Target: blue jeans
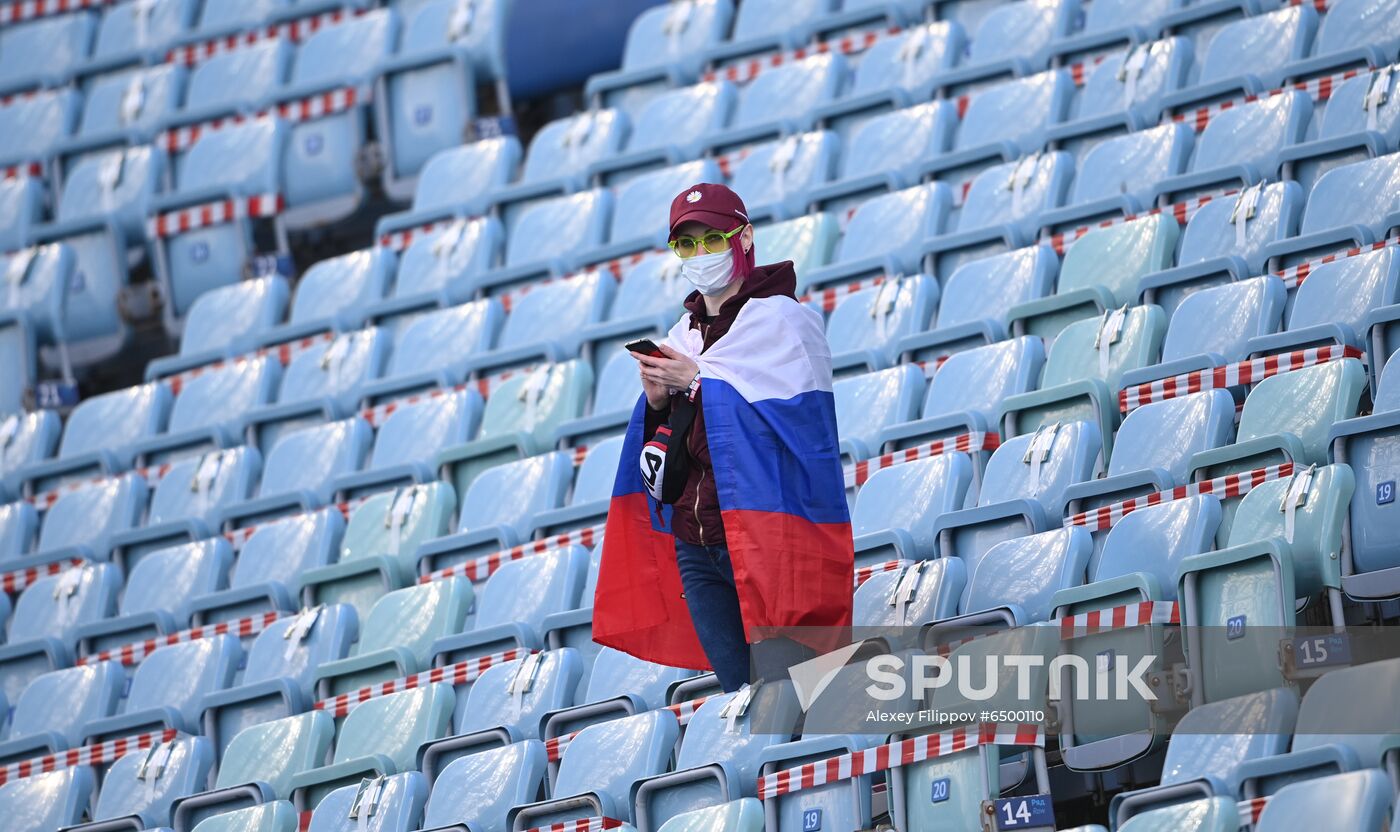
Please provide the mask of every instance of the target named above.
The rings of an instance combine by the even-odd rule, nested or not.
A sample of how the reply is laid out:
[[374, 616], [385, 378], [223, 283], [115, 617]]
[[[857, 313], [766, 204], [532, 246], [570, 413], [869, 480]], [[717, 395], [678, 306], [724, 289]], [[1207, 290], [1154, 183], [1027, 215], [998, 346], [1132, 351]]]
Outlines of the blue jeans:
[[732, 566], [727, 548], [722, 546], [698, 546], [676, 539], [676, 556], [686, 601], [696, 633], [724, 691], [731, 692], [750, 681], [750, 647], [746, 641]]

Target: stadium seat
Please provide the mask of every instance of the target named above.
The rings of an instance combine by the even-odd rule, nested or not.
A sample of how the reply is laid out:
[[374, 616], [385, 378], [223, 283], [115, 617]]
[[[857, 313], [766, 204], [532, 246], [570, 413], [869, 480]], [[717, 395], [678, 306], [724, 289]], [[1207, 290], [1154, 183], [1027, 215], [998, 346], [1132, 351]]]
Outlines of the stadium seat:
[[902, 562], [897, 568], [873, 573], [857, 587], [853, 600], [853, 622], [856, 627], [881, 627], [887, 629], [886, 641], [894, 649], [911, 649], [917, 646], [902, 628], [914, 627], [956, 615], [966, 579], [965, 566], [956, 557]]
[[1013, 335], [1032, 334], [1052, 339], [1070, 323], [1136, 302], [1139, 281], [1143, 276], [1170, 266], [1180, 227], [1170, 215], [1153, 215], [1105, 228], [1094, 228], [1072, 243], [1065, 252], [1055, 295], [1015, 305], [1007, 313]]
[[1282, 789], [1269, 800], [1255, 828], [1262, 832], [1276, 832], [1319, 823], [1345, 823], [1356, 828], [1382, 827], [1392, 815], [1394, 796], [1391, 780], [1384, 771], [1369, 769], [1293, 784]]
[[[645, 256], [634, 265], [624, 270], [605, 321], [587, 325], [579, 333], [580, 341], [585, 344], [597, 372], [599, 387], [595, 402], [607, 402], [610, 407], [623, 407], [623, 399], [602, 398], [603, 378], [615, 370], [614, 363], [619, 355], [626, 357], [632, 376], [636, 376], [635, 359], [628, 357], [622, 347], [637, 337], [650, 336], [657, 341], [675, 324], [682, 301], [693, 289], [680, 275], [681, 261], [670, 250]], [[626, 399], [629, 404], [636, 398], [629, 395]]]
[[919, 272], [918, 245], [927, 237], [941, 233], [952, 207], [952, 194], [945, 184], [935, 183], [907, 188], [867, 199], [856, 207], [848, 222], [829, 266], [799, 274], [799, 290], [810, 290], [878, 274], [890, 277]]
[[167, 131], [175, 131], [220, 118], [259, 111], [267, 107], [287, 79], [295, 50], [290, 41], [284, 38], [270, 38], [216, 54], [192, 69], [188, 77], [183, 110], [167, 117], [163, 125]]
[[463, 364], [466, 357], [488, 350], [499, 331], [503, 315], [499, 301], [480, 300], [427, 313], [414, 318], [398, 335], [393, 351], [380, 379], [362, 384], [359, 390], [361, 398], [372, 405], [434, 387], [450, 387], [462, 381], [465, 375]]
[[1293, 6], [1232, 21], [1215, 33], [1200, 59], [1198, 73], [1192, 85], [1165, 97], [1164, 102], [1170, 108], [1178, 109], [1246, 94], [1256, 94], [1278, 87], [1289, 72], [1288, 64], [1307, 57], [1318, 25], [1318, 13], [1313, 7]]
[[113, 5], [105, 8], [98, 26], [89, 62], [80, 69], [83, 74], [90, 75], [130, 65], [155, 62], [165, 58], [163, 47], [185, 35], [194, 22], [198, 4], [189, 0], [157, 0], [130, 6]]
[[930, 330], [906, 337], [900, 344], [900, 351], [909, 353], [916, 360], [931, 361], [962, 351], [1005, 339], [1007, 335], [1005, 307], [1045, 296], [1052, 291], [1059, 265], [1058, 259], [1049, 246], [1037, 245], [965, 262], [942, 281], [942, 291], [936, 319]]
[[811, 191], [825, 184], [832, 173], [839, 150], [839, 141], [834, 133], [822, 130], [796, 134], [752, 146], [747, 146], [721, 157], [727, 167], [730, 187], [744, 200], [751, 222], [760, 223], [766, 220], [797, 218], [807, 214]]
[[[1086, 78], [1064, 122], [1051, 126], [1047, 133], [1048, 139], [1063, 148], [1077, 153], [1103, 138], [1156, 125], [1164, 109], [1163, 96], [1184, 86], [1194, 56], [1193, 41], [1186, 37], [1173, 37], [1149, 42], [1139, 42], [1124, 50], [1103, 55], [1097, 64], [1085, 70]], [[1087, 15], [1092, 17], [1103, 4], [1091, 4]], [[1076, 39], [1061, 42], [1063, 48], [1073, 48]], [[1160, 3], [1172, 2], [1176, 0], [1155, 0]]]
[[[605, 245], [588, 248], [575, 243], [573, 247], [581, 250], [579, 268], [640, 252], [663, 250], [667, 237], [667, 229], [655, 219], [667, 214], [671, 202], [679, 191], [698, 182], [722, 182], [723, 178], [717, 162], [711, 158], [671, 166], [639, 175], [618, 186]], [[576, 223], [575, 218], [569, 217], [570, 225]]]
[[[759, 224], [754, 233], [754, 246], [756, 251], [764, 252], [764, 259], [775, 256], [766, 252], [772, 252], [791, 261], [798, 276], [806, 274], [828, 263], [839, 232], [839, 221], [831, 212], [822, 212], [773, 223]], [[805, 286], [799, 276], [799, 291]]]
[[393, 775], [384, 774], [336, 789], [322, 798], [311, 813], [306, 828], [308, 832], [357, 832], [362, 823], [378, 832], [407, 832], [418, 827], [428, 795], [429, 782], [420, 772], [407, 771]]
[[1391, 62], [1400, 49], [1400, 29], [1396, 28], [1388, 13], [1393, 7], [1393, 0], [1342, 0], [1329, 6], [1328, 13], [1323, 17], [1315, 39], [1312, 56], [1290, 67], [1290, 71], [1300, 76], [1324, 73], [1331, 70], [1363, 65], [1379, 67]]
[[324, 509], [313, 513], [292, 516], [259, 525], [242, 545], [230, 576], [228, 589], [196, 599], [193, 605], [193, 624], [199, 625], [235, 620], [249, 615], [277, 610], [290, 612], [299, 608], [296, 599], [300, 593], [302, 575], [317, 567], [333, 562], [336, 558], [345, 524], [338, 510]]
[[244, 659], [244, 654], [236, 635], [216, 635], [207, 638], [161, 647], [145, 658], [134, 672], [120, 713], [88, 723], [85, 734], [90, 743], [170, 728], [187, 734], [198, 731], [205, 695], [229, 687]]
[[360, 618], [364, 618], [377, 600], [389, 591], [407, 586], [416, 578], [416, 566], [412, 556], [421, 543], [450, 533], [456, 498], [451, 486], [441, 482], [428, 482], [399, 487], [370, 496], [351, 510], [336, 562], [303, 572], [300, 576], [302, 599], [307, 606], [342, 602], [354, 608]]
[[1296, 236], [1269, 244], [1263, 249], [1272, 264], [1289, 265], [1323, 254], [1369, 244], [1384, 237], [1393, 226], [1400, 225], [1395, 201], [1390, 198], [1389, 183], [1400, 174], [1400, 153], [1334, 167], [1318, 178], [1311, 188]]
[[137, 527], [146, 504], [149, 490], [144, 478], [138, 474], [127, 474], [62, 493], [46, 511], [34, 552], [13, 562], [12, 567], [44, 567], [74, 559], [89, 561], [104, 561], [110, 558], [115, 534]]
[[935, 530], [936, 519], [947, 512], [959, 510], [967, 505], [970, 489], [974, 481], [973, 466], [966, 454], [951, 453], [901, 464], [873, 473], [856, 495], [852, 516], [857, 566], [868, 566], [896, 559], [919, 560], [935, 556], [937, 550]]
[[[679, 733], [676, 715], [660, 709], [588, 726], [573, 737], [564, 752], [549, 800], [514, 806], [507, 815], [507, 823], [513, 831], [536, 828], [567, 820], [601, 816], [630, 822], [633, 817], [633, 784], [639, 779], [665, 772]], [[624, 755], [617, 752], [622, 748], [628, 749]]]
[[723, 131], [704, 138], [705, 147], [720, 152], [764, 139], [800, 133], [814, 127], [813, 109], [834, 99], [845, 82], [847, 67], [844, 57], [835, 52], [827, 52], [769, 68], [750, 80], [738, 91], [732, 117]]
[[189, 832], [293, 832], [299, 828], [298, 813], [288, 801], [275, 801], [260, 805], [239, 809], [215, 816], [202, 821]]
[[28, 778], [13, 780], [0, 787], [0, 812], [4, 812], [9, 828], [17, 832], [44, 832], [73, 825], [83, 820], [96, 788], [96, 779], [91, 767], [73, 767], [33, 775]]
[[507, 832], [508, 828], [503, 821], [510, 807], [524, 803], [534, 798], [543, 786], [546, 758], [543, 742], [528, 739], [500, 748], [481, 751], [457, 759], [438, 773], [425, 810], [422, 829], [427, 830], [444, 830], [464, 826], [484, 832]]
[[318, 261], [300, 276], [286, 322], [274, 321], [272, 327], [261, 333], [257, 343], [261, 345], [279, 344], [325, 331], [348, 332], [362, 326], [366, 320], [368, 307], [385, 296], [399, 262], [393, 251], [382, 247], [373, 247]]
[[[81, 102], [80, 96], [72, 89], [41, 91], [31, 95], [20, 96], [6, 106], [0, 106], [0, 165], [37, 165], [47, 159], [53, 146], [73, 133], [78, 121]], [[6, 42], [22, 31], [22, 27], [8, 27], [4, 35], [0, 37], [0, 49], [4, 49]], [[6, 85], [4, 63], [0, 60], [0, 87]], [[7, 49], [7, 55], [23, 54], [24, 48]], [[47, 61], [37, 61], [28, 66], [48, 65]]]
[[170, 114], [176, 112], [184, 96], [186, 70], [182, 66], [166, 64], [145, 68], [139, 67], [101, 76], [91, 81], [88, 86], [82, 115], [72, 138], [62, 141], [52, 149], [60, 171], [68, 170], [71, 164], [94, 151], [119, 149], [128, 144], [145, 144], [152, 140], [160, 123]]
[[222, 359], [230, 358], [252, 350], [262, 341], [266, 333], [282, 321], [286, 313], [289, 291], [286, 281], [278, 275], [231, 284], [202, 294], [190, 307], [188, 331], [180, 340], [180, 349], [176, 356], [156, 360], [147, 365], [146, 380], [155, 380]]
[[609, 108], [582, 111], [550, 122], [539, 129], [531, 140], [518, 179], [491, 192], [491, 205], [509, 221], [514, 218], [521, 206], [535, 200], [585, 189], [588, 183], [588, 172], [595, 163], [610, 158], [621, 151], [629, 131], [629, 118], [619, 110]]
[[[212, 789], [176, 801], [172, 808], [172, 827], [179, 832], [189, 832], [212, 817], [226, 819], [253, 806], [265, 809], [278, 806], [290, 808], [291, 782], [294, 776], [320, 765], [330, 752], [335, 733], [335, 721], [326, 712], [311, 710], [304, 713], [253, 725], [239, 733], [228, 746], [218, 767]], [[286, 832], [296, 829], [295, 813]]]
[[119, 473], [130, 467], [134, 455], [132, 446], [138, 441], [164, 430], [171, 403], [170, 391], [161, 384], [147, 384], [114, 391], [84, 400], [68, 416], [55, 459], [32, 462], [15, 473], [19, 486], [28, 497], [82, 479]]
[[321, 664], [315, 673], [317, 695], [321, 698], [347, 693], [365, 686], [413, 674], [427, 669], [435, 640], [463, 631], [474, 600], [471, 582], [463, 578], [447, 578], [389, 592], [380, 598], [364, 618], [360, 631], [360, 639], [352, 655], [340, 660]]
[[636, 658], [610, 647], [602, 647], [594, 660], [591, 673], [580, 681], [582, 689], [576, 699], [579, 705], [545, 716], [543, 738], [547, 740], [578, 730], [585, 726], [624, 716], [653, 711], [667, 705], [670, 691], [680, 683], [695, 676], [696, 671], [660, 665]]
[[566, 506], [535, 513], [533, 520], [535, 534], [546, 538], [604, 522], [610, 504], [624, 437], [612, 436], [588, 447], [587, 455], [579, 467]]
[[924, 384], [924, 374], [917, 366], [901, 365], [887, 369], [846, 378], [832, 384], [841, 455], [844, 461], [853, 462], [873, 457], [880, 446], [880, 433], [889, 426], [911, 421], [916, 414]]
[[1055, 593], [1082, 585], [1093, 547], [1089, 533], [1081, 527], [1069, 526], [1001, 542], [988, 549], [970, 573], [959, 603], [960, 616], [940, 622], [937, 627], [980, 625], [994, 625], [1018, 627], [1049, 620], [1055, 608], [1052, 599]]
[[8, 703], [17, 703], [23, 690], [31, 680], [45, 672], [71, 665], [77, 640], [76, 629], [80, 625], [110, 616], [116, 610], [116, 598], [121, 582], [120, 576], [111, 564], [94, 564], [70, 568], [56, 575], [41, 578], [30, 584], [14, 603], [14, 612], [9, 616], [5, 645], [0, 648], [0, 691]]
[[556, 451], [487, 467], [477, 472], [469, 465], [462, 466], [450, 477], [456, 492], [462, 495], [456, 533], [422, 544], [417, 551], [418, 572], [422, 575], [526, 542], [534, 514], [561, 506], [572, 480], [573, 465], [569, 451]]
[[620, 67], [614, 71], [599, 73], [589, 77], [583, 93], [597, 107], [616, 107], [629, 113], [637, 113], [659, 90], [692, 82], [698, 78], [704, 65], [703, 52], [721, 42], [729, 31], [735, 8], [731, 0], [687, 0], [677, 4], [647, 10], [635, 18], [629, 28]]
[[424, 233], [417, 233], [400, 258], [392, 290], [385, 298], [369, 304], [365, 310], [366, 317], [382, 325], [393, 326], [406, 317], [423, 310], [447, 306], [458, 300], [467, 299], [474, 294], [474, 280], [497, 264], [502, 246], [502, 233], [499, 223], [493, 218], [455, 219]]
[[213, 745], [215, 756], [221, 758], [232, 740], [246, 728], [301, 713], [314, 702], [313, 677], [317, 666], [344, 658], [358, 633], [358, 617], [352, 608], [341, 603], [307, 608], [300, 612], [282, 617], [258, 634], [247, 653], [246, 667], [237, 685], [209, 693], [203, 700], [202, 732]]
[[850, 85], [838, 100], [818, 106], [814, 114], [822, 124], [840, 129], [844, 132], [847, 125], [852, 126], [877, 113], [909, 107], [915, 103], [932, 99], [936, 80], [955, 64], [965, 50], [967, 37], [961, 25], [951, 20], [941, 20], [907, 28], [895, 36], [881, 38], [864, 51], [854, 68]]
[[1135, 816], [1118, 828], [1124, 832], [1166, 832], [1170, 830], [1184, 832], [1227, 832], [1238, 829], [1240, 814], [1234, 802], [1226, 796], [1198, 799], [1161, 808], [1153, 809]]
[[288, 432], [266, 454], [257, 496], [221, 510], [216, 518], [220, 526], [230, 529], [266, 521], [296, 511], [310, 511], [332, 500], [336, 477], [361, 469], [372, 442], [372, 431], [367, 423], [357, 416], [347, 419]]
[[616, 185], [642, 171], [685, 162], [699, 157], [710, 139], [724, 130], [734, 112], [737, 95], [734, 85], [726, 80], [715, 80], [659, 92], [636, 113], [622, 147], [592, 163], [587, 170], [588, 176], [599, 184]]
[[1394, 250], [1388, 248], [1320, 265], [1310, 271], [1306, 279], [1295, 291], [1285, 331], [1253, 337], [1248, 345], [1251, 355], [1270, 354], [1326, 345], [1366, 347], [1367, 318], [1373, 310], [1400, 302], [1400, 258]]
[[958, 67], [940, 75], [938, 85], [944, 89], [974, 84], [983, 85], [995, 79], [1024, 75], [1045, 69], [1049, 61], [1053, 41], [1072, 32], [1083, 13], [1078, 0], [1038, 0], [1038, 2], [1008, 3], [995, 8], [982, 18]]
[[101, 662], [92, 665], [55, 670], [36, 677], [25, 688], [14, 705], [9, 732], [5, 741], [0, 743], [0, 760], [9, 763], [56, 753], [82, 746], [88, 724], [110, 716], [115, 712], [125, 681], [121, 666], [114, 662]]
[[1169, 181], [1185, 171], [1195, 139], [1191, 127], [1180, 123], [1170, 123], [1106, 139], [1086, 151], [1078, 161], [1073, 186], [1062, 209], [1047, 211], [1040, 219], [1042, 226], [1062, 231], [1084, 225], [1091, 226], [1100, 220], [1139, 215], [1154, 205], [1160, 182]]
[[1168, 14], [1185, 5], [1179, 0], [1148, 0], [1142, 3], [1131, 0], [1107, 0], [1101, 3], [1090, 3], [1084, 11], [1083, 20], [1078, 32], [1068, 37], [1062, 37], [1052, 46], [1058, 55], [1075, 55], [1084, 51], [1099, 51], [1109, 46], [1124, 43], [1131, 45], [1143, 43], [1158, 34]]
[[199, 791], [206, 786], [214, 765], [214, 755], [208, 739], [196, 736], [185, 736], [152, 745], [149, 749], [135, 749], [120, 757], [106, 772], [89, 823], [69, 828], [76, 832], [110, 832], [135, 826], [150, 828], [168, 826], [171, 820], [171, 805], [177, 799]]
[[493, 196], [512, 180], [521, 157], [520, 143], [514, 136], [481, 140], [438, 152], [426, 162], [418, 178], [410, 208], [404, 212], [386, 214], [377, 222], [375, 234], [377, 238], [445, 220], [481, 215], [486, 211]]
[[434, 683], [420, 688], [380, 696], [357, 705], [341, 723], [337, 736], [334, 755], [331, 764], [294, 774], [290, 782], [293, 802], [301, 812], [321, 802], [327, 794], [342, 786], [358, 784], [364, 776], [376, 777], [415, 770], [418, 747], [424, 743], [445, 735], [450, 729], [454, 693], [448, 684]]
[[928, 322], [938, 304], [938, 283], [927, 275], [915, 275], [858, 291], [841, 301], [827, 321], [827, 337], [831, 348], [833, 369], [838, 377], [860, 371], [877, 371], [897, 363], [900, 343], [905, 336], [921, 331]]
[[6, 251], [18, 250], [29, 242], [31, 228], [42, 220], [45, 189], [42, 180], [35, 177], [21, 176], [7, 178], [0, 182], [0, 248]]
[[1049, 529], [1063, 514], [1065, 487], [1091, 479], [1101, 464], [1101, 439], [1097, 426], [1091, 422], [1067, 422], [1048, 425], [1032, 433], [1008, 439], [991, 455], [984, 472], [976, 506], [938, 516], [934, 529], [940, 556], [957, 556], [966, 562], [969, 575], [975, 575], [978, 563], [985, 552], [998, 542]]
[[800, 0], [796, 2], [782, 2], [778, 0], [759, 0], [747, 5], [739, 4], [728, 39], [704, 51], [702, 55], [705, 62], [711, 64], [721, 64], [757, 54], [784, 50], [798, 46], [807, 40], [819, 20], [836, 8], [835, 0]]
[[1154, 189], [1168, 202], [1175, 203], [1205, 193], [1214, 193], [1223, 188], [1239, 189], [1265, 182], [1277, 181], [1285, 148], [1303, 140], [1312, 118], [1313, 108], [1311, 100], [1302, 92], [1290, 92], [1232, 108], [1213, 116], [1197, 139], [1189, 170], [1179, 176], [1162, 179]]
[[1358, 498], [1352, 502], [1343, 557], [1343, 587], [1349, 597], [1368, 600], [1400, 596], [1396, 582], [1397, 552], [1392, 536], [1387, 533], [1395, 507], [1394, 499], [1387, 499], [1393, 493], [1394, 457], [1396, 446], [1395, 427], [1400, 421], [1400, 363], [1393, 355], [1384, 367], [1371, 415], [1337, 422], [1329, 432], [1329, 458], [1335, 462], [1350, 465], [1356, 477]]
[[28, 552], [33, 543], [38, 524], [37, 513], [32, 505], [23, 501], [0, 505], [0, 561], [15, 558]]
[[62, 424], [56, 413], [50, 410], [38, 410], [30, 413], [9, 413], [0, 420], [0, 435], [4, 440], [0, 445], [0, 491], [9, 496], [18, 496], [22, 491], [19, 473], [29, 464], [49, 459], [59, 444]]
[[281, 376], [281, 364], [273, 357], [265, 356], [247, 361], [232, 361], [183, 382], [173, 404], [165, 432], [133, 443], [136, 464], [147, 465], [199, 457], [219, 457], [219, 451], [241, 443], [241, 425], [243, 414], [273, 402]]
[[227, 542], [221, 539], [210, 538], [156, 550], [125, 566], [126, 584], [115, 617], [83, 624], [77, 628], [79, 654], [87, 655], [183, 630], [189, 626], [192, 599], [224, 588], [233, 557]]
[[43, 17], [17, 25], [8, 25], [0, 36], [0, 51], [5, 55], [0, 61], [0, 93], [13, 93], [40, 87], [56, 87], [64, 85], [90, 54], [97, 26], [95, 16], [83, 13]]
[[439, 448], [466, 441], [475, 433], [481, 418], [482, 402], [479, 392], [471, 389], [400, 404], [378, 426], [371, 452], [363, 470], [335, 477], [331, 485], [338, 502], [431, 481], [435, 474], [432, 462]]
[[[493, 350], [470, 358], [467, 364], [468, 371], [478, 376], [513, 369], [520, 370], [550, 362], [564, 363], [577, 356], [581, 347], [581, 334], [583, 330], [604, 320], [616, 289], [616, 280], [604, 270], [589, 270], [566, 278], [531, 287], [523, 296], [515, 296], [509, 303], [510, 310]], [[587, 376], [586, 383], [591, 386], [591, 367], [581, 363], [570, 374]]]
[[1192, 703], [1199, 704], [1284, 685], [1277, 656], [1278, 628], [1294, 625], [1296, 601], [1326, 595], [1334, 625], [1340, 626], [1340, 555], [1342, 530], [1355, 482], [1349, 467], [1334, 465], [1299, 470], [1290, 478], [1263, 483], [1246, 494], [1217, 535], [1225, 548], [1181, 560], [1178, 581], [1186, 655], [1189, 666]]
[[1007, 437], [1019, 435], [1052, 423], [1080, 420], [1096, 423], [1103, 438], [1104, 458], [1111, 460], [1115, 446], [1112, 437], [1119, 423], [1118, 393], [1122, 386], [1122, 376], [1125, 371], [1154, 363], [1159, 356], [1167, 320], [1159, 307], [1135, 306], [1105, 311], [1102, 316], [1079, 321], [1066, 326], [1055, 339], [1046, 358], [1039, 389], [1003, 399], [999, 411], [1001, 432]]
[[[295, 229], [318, 227], [340, 220], [352, 214], [364, 199], [364, 185], [359, 180], [356, 163], [368, 133], [366, 106], [356, 101], [347, 111], [324, 115], [298, 123], [288, 130], [283, 159], [286, 226]], [[278, 99], [280, 103], [289, 103], [345, 88], [368, 85], [384, 60], [391, 55], [398, 37], [399, 19], [392, 9], [376, 9], [316, 31], [300, 43], [290, 76]]]
[[[569, 273], [577, 262], [578, 252], [584, 252], [603, 243], [614, 202], [611, 192], [606, 189], [595, 189], [536, 201], [521, 209], [508, 230], [503, 264], [469, 283], [471, 290], [483, 289], [496, 293], [552, 276], [559, 277]], [[573, 232], [561, 235], [560, 229], [568, 227]]]

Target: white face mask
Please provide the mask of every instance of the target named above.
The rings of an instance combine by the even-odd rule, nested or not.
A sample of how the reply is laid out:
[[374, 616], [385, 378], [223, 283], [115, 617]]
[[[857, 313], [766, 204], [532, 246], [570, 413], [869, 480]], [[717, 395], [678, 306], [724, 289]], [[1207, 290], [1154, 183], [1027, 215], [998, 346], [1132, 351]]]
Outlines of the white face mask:
[[721, 293], [732, 281], [734, 276], [733, 253], [727, 250], [722, 252], [695, 256], [682, 261], [681, 274], [688, 281], [703, 295], [712, 296]]

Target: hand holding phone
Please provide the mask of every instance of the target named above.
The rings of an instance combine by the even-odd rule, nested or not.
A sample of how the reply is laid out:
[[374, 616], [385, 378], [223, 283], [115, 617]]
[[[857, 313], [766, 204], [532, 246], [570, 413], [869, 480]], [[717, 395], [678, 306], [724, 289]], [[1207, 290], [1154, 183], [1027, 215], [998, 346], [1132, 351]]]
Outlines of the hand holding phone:
[[642, 338], [626, 343], [625, 348], [628, 352], [637, 353], [654, 357], [665, 357], [665, 355], [653, 341], [647, 338]]

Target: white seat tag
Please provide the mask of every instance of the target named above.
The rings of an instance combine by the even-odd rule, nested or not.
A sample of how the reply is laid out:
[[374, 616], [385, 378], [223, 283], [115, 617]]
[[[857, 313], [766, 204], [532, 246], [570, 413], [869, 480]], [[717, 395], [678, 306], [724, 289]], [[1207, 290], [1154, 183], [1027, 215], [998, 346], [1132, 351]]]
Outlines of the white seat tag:
[[877, 341], [884, 342], [887, 337], [887, 319], [894, 308], [899, 294], [901, 278], [895, 277], [881, 284], [877, 291], [870, 313], [874, 320], [875, 336]]
[[917, 595], [917, 588], [922, 576], [923, 561], [915, 561], [904, 568], [891, 594], [891, 604], [896, 607], [895, 615], [898, 626], [906, 626], [906, 606]]
[[1037, 429], [1023, 457], [1023, 461], [1031, 466], [1031, 490], [1033, 494], [1039, 493], [1041, 465], [1049, 459], [1059, 425], [1058, 421], [1049, 425], [1044, 425]]
[[459, 0], [449, 20], [448, 33], [449, 40], [456, 41], [466, 37], [470, 32], [475, 18], [475, 0]]
[[543, 660], [543, 652], [532, 652], [521, 660], [507, 690], [509, 696], [514, 717], [518, 719], [523, 711], [523, 700], [525, 693], [531, 690], [538, 673], [539, 668]]
[[1285, 515], [1285, 540], [1290, 544], [1294, 541], [1296, 513], [1298, 507], [1306, 505], [1307, 497], [1315, 472], [1315, 466], [1311, 466], [1300, 471], [1296, 471], [1290, 481], [1279, 510]]
[[1106, 380], [1109, 374], [1111, 345], [1119, 341], [1125, 322], [1128, 307], [1125, 305], [1121, 308], [1104, 311], [1094, 344], [1098, 357], [1099, 376]]
[[396, 492], [386, 513], [385, 524], [390, 533], [390, 553], [396, 557], [401, 551], [403, 529], [412, 510], [417, 496], [418, 487], [414, 486]]
[[1377, 69], [1372, 76], [1367, 92], [1363, 100], [1363, 108], [1366, 113], [1366, 127], [1368, 131], [1378, 130], [1379, 110], [1388, 102], [1392, 75], [1392, 66], [1387, 65]]
[[139, 74], [132, 78], [123, 94], [120, 104], [120, 120], [123, 125], [130, 125], [139, 119], [144, 108], [146, 93], [144, 76]]
[[551, 372], [555, 365], [550, 364], [538, 367], [531, 371], [521, 388], [518, 399], [526, 404], [522, 420], [525, 429], [533, 429], [538, 418], [538, 404], [549, 381]]
[[1147, 63], [1152, 47], [1144, 45], [1139, 45], [1132, 48], [1126, 57], [1117, 74], [1117, 80], [1124, 85], [1123, 106], [1130, 107], [1135, 98], [1138, 81]]
[[1008, 187], [1012, 192], [1012, 215], [1018, 217], [1022, 214], [1025, 190], [1033, 180], [1039, 163], [1040, 153], [1036, 152], [1020, 159], [1014, 168]]
[[1231, 213], [1229, 222], [1235, 227], [1235, 242], [1238, 247], [1244, 247], [1246, 242], [1247, 222], [1256, 216], [1258, 202], [1265, 183], [1260, 182], [1243, 190], [1237, 198]]
[[0, 422], [0, 451], [8, 446], [18, 432], [20, 421], [20, 417], [16, 414], [12, 414]]
[[347, 818], [356, 820], [356, 827], [359, 832], [367, 832], [369, 825], [369, 820], [377, 810], [384, 786], [387, 780], [387, 775], [380, 775], [372, 779], [367, 778], [361, 780]]
[[284, 653], [284, 660], [290, 660], [310, 633], [323, 609], [323, 605], [317, 605], [299, 613], [294, 622], [284, 631], [283, 636], [287, 643]]
[[756, 686], [745, 683], [720, 710], [719, 717], [726, 721], [725, 734], [738, 734], [737, 720], [744, 715], [751, 700]]

